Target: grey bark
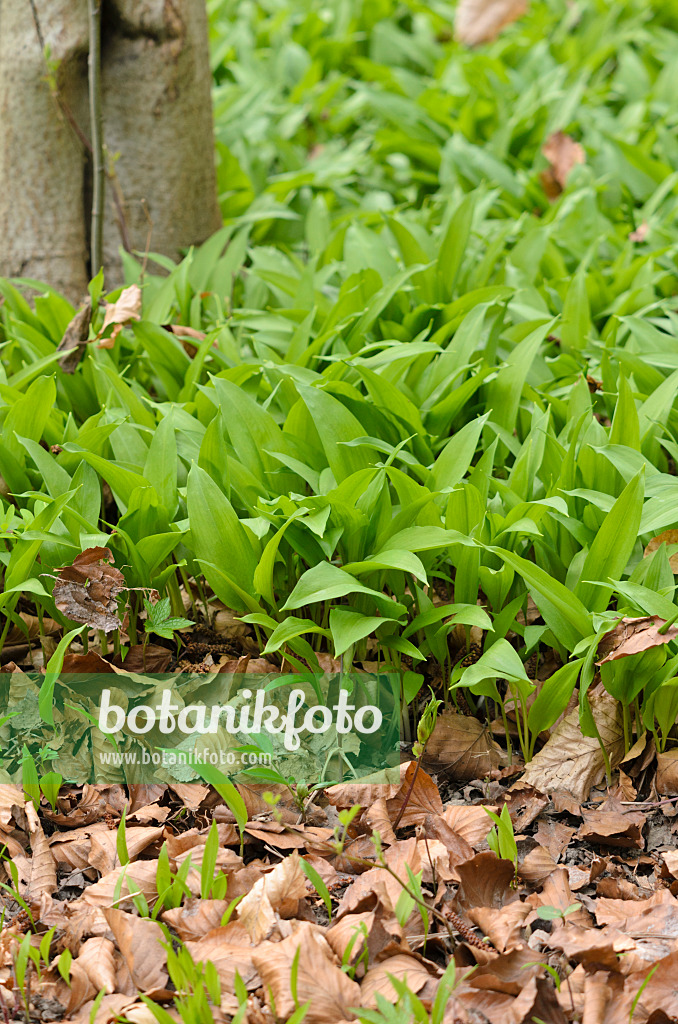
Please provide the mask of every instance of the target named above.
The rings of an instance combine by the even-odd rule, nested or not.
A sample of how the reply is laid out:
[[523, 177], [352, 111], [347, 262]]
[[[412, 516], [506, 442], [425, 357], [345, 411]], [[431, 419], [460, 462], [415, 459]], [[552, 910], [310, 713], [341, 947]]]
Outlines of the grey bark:
[[[220, 225], [216, 191], [205, 0], [103, 0], [102, 63], [104, 134], [107, 153], [114, 157], [115, 180], [124, 202], [124, 231], [133, 249], [145, 250], [151, 219], [151, 249], [177, 259], [181, 249], [204, 240]], [[24, 276], [44, 280], [77, 301], [82, 297], [89, 272], [88, 234], [91, 173], [87, 151], [68, 117], [78, 124], [81, 136], [89, 137], [87, 66], [88, 33], [86, 0], [0, 0], [0, 276]], [[121, 282], [119, 252], [121, 233], [116, 214], [113, 183], [109, 179], [106, 189], [104, 232], [104, 264], [108, 288]], [[40, 35], [57, 63], [58, 101], [52, 93], [31, 7], [37, 12]]]

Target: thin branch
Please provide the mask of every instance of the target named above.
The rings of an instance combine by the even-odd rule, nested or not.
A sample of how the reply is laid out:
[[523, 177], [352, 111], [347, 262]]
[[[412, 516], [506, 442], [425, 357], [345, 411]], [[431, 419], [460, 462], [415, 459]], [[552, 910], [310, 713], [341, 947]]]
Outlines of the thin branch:
[[92, 278], [98, 273], [103, 261], [103, 223], [105, 180], [106, 171], [104, 158], [102, 104], [101, 89], [101, 0], [88, 0], [89, 28], [89, 97], [93, 166], [93, 185], [90, 250]]

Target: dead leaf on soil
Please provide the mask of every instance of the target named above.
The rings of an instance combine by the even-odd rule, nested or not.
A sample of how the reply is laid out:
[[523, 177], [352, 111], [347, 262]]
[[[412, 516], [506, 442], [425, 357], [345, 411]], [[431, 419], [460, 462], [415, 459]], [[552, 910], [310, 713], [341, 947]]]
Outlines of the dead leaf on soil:
[[576, 165], [585, 163], [585, 153], [582, 146], [565, 133], [558, 131], [549, 136], [542, 148], [542, 152], [551, 165], [540, 175], [542, 186], [549, 200], [554, 201], [562, 192], [566, 186], [568, 178], [572, 170]]
[[[605, 776], [604, 758], [597, 739], [583, 736], [580, 727], [578, 710], [573, 710], [560, 724], [543, 747], [527, 766], [521, 781], [546, 794], [560, 789], [567, 792], [576, 800], [583, 801], [587, 799], [592, 786], [597, 785]], [[606, 692], [598, 692], [590, 696], [591, 709], [602, 741], [607, 751], [612, 768], [617, 766], [624, 754], [623, 735], [620, 704]]]
[[307, 895], [306, 876], [302, 870], [298, 853], [295, 851], [276, 866], [273, 871], [259, 879], [238, 905], [238, 918], [256, 944], [270, 934], [276, 922], [276, 913], [283, 917], [290, 917], [296, 913], [299, 901]]
[[116, 991], [116, 972], [114, 954], [115, 947], [113, 942], [104, 937], [94, 937], [85, 941], [81, 946], [77, 960], [78, 964], [82, 967], [96, 991], [103, 989], [108, 995]]
[[658, 795], [666, 796], [672, 796], [678, 794], [678, 748], [674, 748], [662, 753], [657, 752], [657, 771], [655, 783]]
[[222, 987], [229, 992], [234, 993], [235, 975], [237, 971], [248, 989], [256, 989], [262, 983], [252, 960], [253, 947], [246, 930], [238, 920], [223, 927], [218, 926], [197, 940], [188, 940], [185, 945], [195, 961], [212, 962], [216, 968]]
[[645, 616], [634, 618], [625, 618], [612, 630], [603, 636], [599, 644], [598, 653], [605, 655], [597, 663], [598, 665], [632, 655], [669, 642], [678, 636], [678, 626], [672, 626], [664, 633], [660, 633], [659, 629], [665, 625], [665, 620], [658, 616]]
[[527, 0], [460, 0], [456, 11], [455, 22], [455, 36], [458, 41], [470, 46], [474, 46], [491, 41], [497, 37], [503, 28], [520, 18], [527, 10]]
[[[663, 532], [651, 539], [645, 548], [643, 557], [647, 557], [654, 553], [662, 544], [673, 545], [678, 545], [678, 530], [674, 529], [670, 529]], [[669, 555], [669, 564], [674, 574], [678, 574], [678, 552]], [[647, 225], [644, 221], [640, 228], [629, 236], [630, 239], [636, 241], [643, 241], [645, 237], [638, 237], [643, 226], [645, 227], [645, 234], [647, 234]]]
[[434, 730], [428, 742], [423, 761], [426, 767], [437, 769], [444, 768], [447, 776], [458, 781], [469, 781], [485, 777], [505, 760], [500, 747], [492, 738], [487, 728], [473, 716], [464, 716], [453, 711], [447, 711], [438, 716]]
[[149, 995], [166, 991], [168, 976], [166, 969], [166, 952], [162, 945], [166, 938], [159, 925], [150, 919], [138, 917], [113, 908], [104, 908], [103, 912], [130, 973], [134, 985], [143, 992]]
[[[296, 932], [280, 942], [264, 942], [252, 953], [252, 960], [261, 977], [268, 1005], [274, 1004], [278, 1018], [286, 1019], [294, 1012], [296, 1005], [310, 1003], [304, 1024], [334, 1024], [355, 1018], [349, 1007], [359, 1007], [361, 1000], [360, 986], [337, 967], [330, 946], [317, 928], [305, 922], [299, 922]], [[292, 965], [299, 950], [296, 992], [296, 1002], [291, 990]]]
[[96, 339], [101, 339], [102, 335], [108, 326], [114, 325], [110, 337], [100, 340], [99, 348], [112, 348], [118, 335], [124, 326], [135, 320], [139, 320], [141, 316], [142, 295], [139, 285], [132, 285], [123, 290], [115, 303], [107, 303], [102, 327]]
[[53, 595], [57, 608], [69, 619], [108, 632], [118, 629], [122, 626], [117, 607], [117, 596], [125, 590], [124, 575], [112, 565], [113, 555], [108, 548], [95, 547], [87, 549], [75, 558], [73, 564], [62, 569], [58, 572], [54, 586]]
[[62, 371], [68, 374], [74, 373], [85, 349], [88, 341], [89, 331], [92, 315], [92, 302], [89, 294], [83, 304], [68, 325], [56, 351], [65, 353], [59, 361], [59, 366]]
[[392, 821], [395, 821], [405, 801], [407, 800], [404, 812], [399, 823], [399, 828], [404, 828], [414, 825], [423, 824], [429, 814], [443, 815], [443, 806], [438, 787], [430, 776], [421, 768], [417, 769], [417, 761], [412, 761], [407, 764], [404, 778], [399, 790], [393, 798], [387, 800], [387, 808]]
[[[426, 996], [430, 999], [434, 996], [438, 983], [434, 973], [418, 960], [406, 954], [397, 954], [374, 966], [370, 966], [360, 986], [363, 1007], [376, 1009], [378, 1005], [376, 997], [380, 993], [390, 1004], [397, 1001], [397, 991], [392, 982], [391, 977], [406, 982], [408, 988], [421, 998]], [[427, 992], [423, 993], [424, 988]]]

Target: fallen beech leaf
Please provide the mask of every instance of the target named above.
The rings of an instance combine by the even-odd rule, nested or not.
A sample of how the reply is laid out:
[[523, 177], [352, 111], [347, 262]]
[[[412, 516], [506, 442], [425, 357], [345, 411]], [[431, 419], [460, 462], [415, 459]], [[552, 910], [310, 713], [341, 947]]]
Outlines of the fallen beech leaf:
[[501, 748], [492, 738], [487, 727], [472, 716], [464, 716], [453, 711], [447, 711], [439, 715], [432, 734], [428, 742], [423, 760], [425, 767], [444, 768], [447, 776], [455, 781], [469, 781], [485, 777], [502, 763], [503, 759]]
[[621, 807], [612, 809], [603, 805], [600, 809], [582, 810], [583, 822], [577, 834], [579, 838], [600, 844], [631, 848], [642, 849], [644, 845], [642, 833], [646, 823], [646, 816], [640, 812], [628, 810], [623, 812]]
[[527, 946], [522, 945], [508, 952], [502, 953], [486, 964], [478, 966], [469, 979], [470, 986], [479, 989], [487, 989], [512, 995], [518, 995], [528, 980], [543, 971], [540, 965], [535, 963], [534, 951]]
[[514, 868], [510, 861], [499, 859], [493, 852], [488, 851], [477, 854], [473, 859], [457, 866], [460, 882], [455, 901], [463, 909], [481, 906], [499, 909], [518, 897], [516, 892], [510, 888], [514, 877]]
[[[130, 895], [141, 892], [148, 902], [157, 895], [156, 880], [158, 860], [149, 861], [139, 861], [133, 864], [118, 867], [87, 888], [79, 898], [71, 904], [77, 906], [80, 902], [103, 909], [114, 904], [119, 907], [133, 907]], [[121, 888], [116, 892], [120, 876], [124, 876]]]
[[575, 829], [561, 822], [541, 818], [538, 823], [535, 837], [540, 844], [548, 850], [556, 863], [564, 851], [568, 846]]
[[277, 912], [282, 917], [288, 917], [296, 913], [299, 900], [307, 895], [306, 876], [301, 868], [299, 854], [295, 851], [279, 864], [268, 874], [259, 879], [238, 905], [238, 919], [247, 930], [254, 942], [257, 943], [270, 934], [275, 924]]
[[[669, 529], [651, 539], [644, 550], [644, 557], [647, 557], [656, 551], [662, 544], [673, 545], [678, 545], [678, 530], [674, 529]], [[669, 555], [669, 564], [674, 574], [678, 574], [678, 552]], [[645, 227], [645, 235], [647, 232], [647, 225], [644, 221], [638, 231], [631, 234], [629, 238], [635, 241], [643, 241], [645, 236], [641, 237], [634, 237], [640, 234], [642, 228]]]
[[[587, 800], [591, 788], [603, 779], [605, 772], [604, 758], [597, 739], [583, 736], [580, 728], [578, 710], [574, 710], [564, 718], [544, 746], [527, 766], [522, 781], [545, 793], [563, 789], [578, 801]], [[601, 739], [605, 746], [612, 768], [616, 767], [624, 754], [623, 735], [620, 704], [606, 692], [598, 692], [590, 696], [591, 708]]]
[[457, 40], [471, 47], [495, 39], [504, 27], [520, 18], [527, 10], [527, 0], [460, 0], [455, 14], [455, 35]]
[[387, 808], [389, 814], [394, 822], [406, 800], [405, 810], [399, 822], [399, 827], [404, 828], [418, 824], [423, 824], [428, 814], [435, 814], [442, 815], [443, 809], [442, 802], [438, 788], [431, 777], [420, 767], [417, 772], [417, 761], [411, 761], [407, 766], [405, 775], [400, 788], [395, 796], [387, 801]]
[[56, 351], [65, 353], [59, 361], [59, 368], [65, 373], [70, 374], [74, 373], [87, 345], [92, 314], [92, 302], [89, 294], [83, 304], [69, 323]]
[[540, 179], [545, 192], [548, 198], [553, 201], [565, 189], [569, 175], [576, 165], [585, 163], [585, 153], [582, 146], [565, 133], [558, 131], [549, 136], [542, 148], [542, 153], [549, 162], [549, 168], [541, 173]]
[[166, 952], [161, 943], [165, 942], [165, 936], [158, 923], [146, 918], [141, 918], [114, 908], [104, 908], [103, 913], [112, 931], [117, 945], [126, 963], [133, 982], [142, 991], [146, 994], [158, 993], [166, 990], [168, 979], [166, 968]]
[[190, 898], [180, 907], [164, 911], [161, 918], [174, 929], [182, 941], [193, 940], [198, 940], [220, 926], [222, 917], [229, 905], [229, 900], [217, 900]]
[[[107, 874], [120, 864], [117, 849], [117, 832], [107, 829], [94, 832], [91, 837], [89, 864], [97, 870], [102, 876]], [[135, 861], [141, 852], [162, 837], [163, 827], [128, 827], [126, 829], [126, 837], [127, 849], [130, 861]]]
[[387, 1001], [393, 1003], [397, 1001], [397, 992], [390, 977], [406, 982], [409, 989], [417, 995], [428, 985], [434, 992], [437, 985], [436, 977], [419, 960], [405, 954], [397, 954], [374, 966], [370, 966], [360, 986], [362, 1007], [376, 1009], [378, 1005], [376, 998], [377, 994], [384, 996]]
[[672, 952], [654, 964], [647, 966], [643, 971], [631, 974], [626, 979], [623, 996], [614, 1007], [614, 1012], [605, 1018], [606, 1024], [627, 1024], [631, 1017], [630, 1011], [639, 992], [632, 1019], [636, 1021], [646, 1021], [655, 1024], [665, 1024], [678, 1016], [678, 988], [675, 981], [678, 970], [678, 952]]
[[468, 908], [466, 912], [469, 919], [481, 929], [482, 933], [488, 937], [495, 948], [500, 952], [504, 952], [523, 944], [522, 928], [526, 918], [531, 911], [528, 905], [518, 900], [499, 908], [481, 906]]
[[166, 648], [156, 644], [148, 643], [145, 648], [140, 644], [131, 646], [123, 660], [121, 655], [116, 655], [112, 660], [112, 665], [127, 672], [143, 672], [160, 674], [167, 670], [172, 660], [172, 652]]
[[425, 821], [425, 835], [430, 839], [438, 840], [446, 849], [448, 856], [448, 865], [454, 868], [459, 864], [472, 859], [473, 855], [473, 850], [469, 843], [457, 832], [451, 828], [444, 817], [440, 815], [428, 815]]
[[114, 557], [108, 548], [95, 547], [86, 550], [76, 557], [72, 565], [65, 567], [58, 572], [54, 586], [53, 595], [57, 608], [69, 619], [109, 633], [123, 626], [119, 618], [116, 597], [125, 590], [124, 574], [110, 564]]
[[678, 748], [674, 748], [657, 754], [657, 771], [655, 783], [658, 794], [665, 796], [672, 796], [678, 794]]
[[123, 1012], [130, 1006], [130, 996], [120, 993], [116, 993], [109, 995], [105, 995], [101, 1002], [97, 1001], [98, 1009], [95, 1010], [94, 1000], [90, 1000], [83, 1005], [76, 1016], [69, 1016], [69, 1024], [109, 1024], [118, 1019]]
[[678, 635], [678, 626], [670, 626], [665, 633], [659, 633], [659, 629], [665, 624], [665, 620], [658, 616], [645, 616], [634, 618], [625, 618], [612, 630], [603, 636], [599, 644], [598, 653], [606, 655], [597, 664], [601, 664], [638, 653], [655, 646], [659, 646], [675, 639]]
[[224, 927], [218, 926], [199, 939], [186, 942], [186, 947], [195, 961], [212, 962], [216, 969], [222, 986], [230, 992], [234, 992], [236, 970], [248, 989], [256, 989], [262, 984], [252, 959], [253, 948], [247, 931], [239, 921], [230, 923]]
[[22, 807], [25, 802], [25, 797], [22, 787], [11, 784], [0, 784], [0, 828], [4, 831], [10, 831], [12, 826], [13, 817], [12, 810], [14, 806]]
[[[284, 1020], [294, 1012], [296, 1005], [310, 1004], [303, 1024], [336, 1024], [356, 1017], [349, 1007], [359, 1007], [361, 1000], [361, 988], [335, 965], [331, 949], [318, 929], [306, 922], [299, 922], [296, 932], [280, 942], [264, 942], [252, 953], [252, 960], [261, 977], [268, 1006], [274, 1005], [277, 1017]], [[299, 950], [296, 992], [296, 1001], [291, 990], [292, 965]]]
[[52, 894], [57, 890], [56, 867], [55, 860], [41, 825], [37, 823], [31, 834], [31, 843], [32, 855], [30, 863], [31, 871], [28, 887], [28, 897], [35, 899], [39, 898], [43, 893]]
[[380, 774], [380, 778], [385, 777], [388, 781], [376, 783], [341, 783], [328, 787], [324, 792], [331, 805], [343, 808], [349, 808], [355, 805], [370, 807], [379, 799], [391, 799], [399, 792], [410, 761], [395, 768], [389, 769]]
[[345, 952], [351, 943], [350, 963], [355, 963], [362, 954], [367, 941], [368, 963], [373, 964], [383, 959], [390, 960], [393, 955], [400, 951], [406, 952], [409, 948], [402, 928], [397, 922], [395, 914], [380, 902], [374, 910], [345, 915], [328, 929], [325, 936], [332, 949], [342, 962]]
[[109, 325], [114, 324], [110, 337], [100, 341], [99, 348], [112, 348], [118, 335], [124, 326], [128, 324], [133, 320], [139, 320], [140, 316], [142, 300], [141, 290], [138, 285], [132, 285], [123, 290], [115, 303], [107, 303], [102, 328], [97, 336], [98, 340]]
[[[491, 826], [491, 821], [483, 807], [458, 804], [446, 806], [442, 818], [448, 826], [472, 847], [477, 847], [479, 843], [484, 843]], [[486, 808], [494, 812], [499, 812], [495, 804], [485, 804]]]
[[81, 946], [77, 960], [78, 964], [86, 973], [95, 990], [99, 992], [102, 988], [108, 995], [116, 991], [116, 973], [114, 955], [114, 943], [105, 937], [94, 937], [85, 941]]

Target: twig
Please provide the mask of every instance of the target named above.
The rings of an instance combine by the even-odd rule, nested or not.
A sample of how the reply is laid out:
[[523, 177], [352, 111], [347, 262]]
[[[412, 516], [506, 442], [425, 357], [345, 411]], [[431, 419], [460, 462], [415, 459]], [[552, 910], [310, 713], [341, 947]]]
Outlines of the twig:
[[92, 146], [93, 172], [93, 185], [90, 250], [91, 266], [91, 276], [95, 277], [102, 265], [103, 257], [103, 226], [105, 175], [101, 86], [101, 0], [88, 0], [89, 32], [89, 100]]

